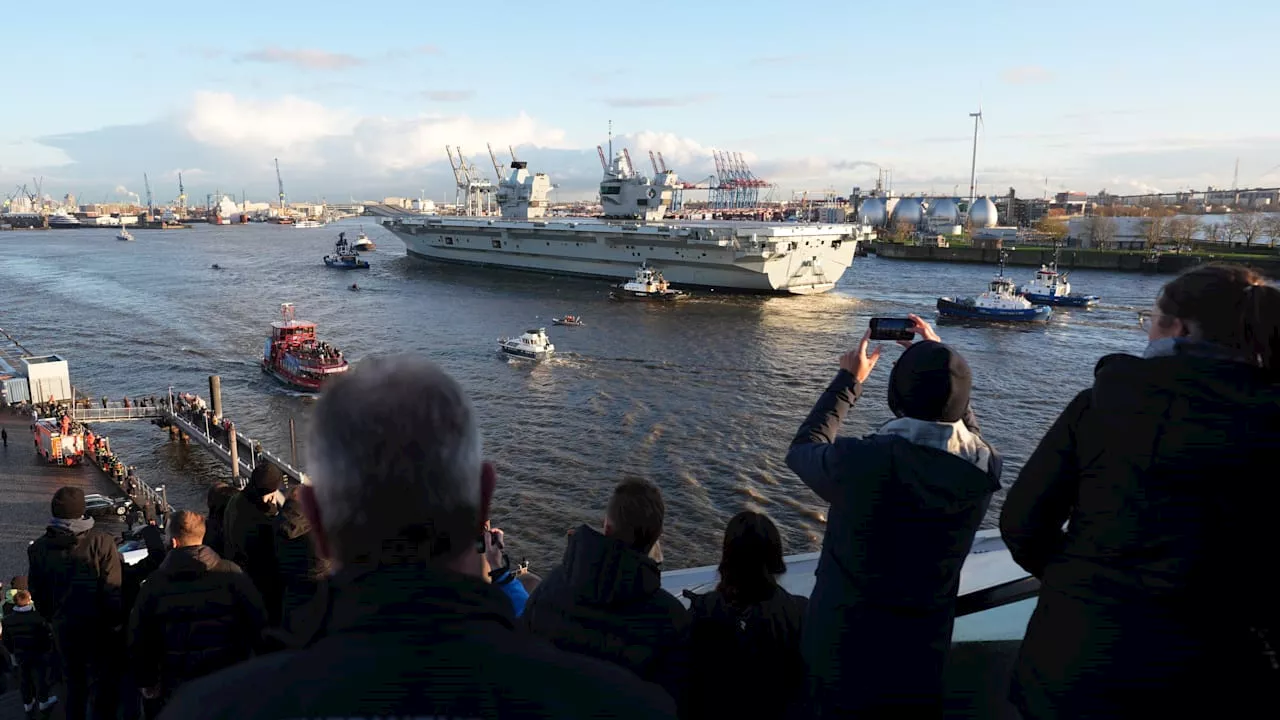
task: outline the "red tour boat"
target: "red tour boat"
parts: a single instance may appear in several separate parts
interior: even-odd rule
[[[305,391],[318,391],[329,377],[346,372],[349,366],[341,351],[325,342],[316,340],[316,323],[296,320],[293,303],[282,303],[281,308],[282,319],[272,324],[272,334],[265,344],[263,362],[263,369],[288,386]]]

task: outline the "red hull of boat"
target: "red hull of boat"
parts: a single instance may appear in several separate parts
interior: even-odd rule
[[[294,374],[282,367],[274,366],[264,361],[263,370],[273,376],[283,384],[297,390],[308,392],[318,392],[329,378],[341,373],[327,375],[320,379],[308,376],[302,376]],[[345,371],[346,363],[342,365]]]

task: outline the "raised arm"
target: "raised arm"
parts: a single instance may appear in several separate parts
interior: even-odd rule
[[[1076,450],[1076,427],[1091,401],[1091,389],[1080,393],[1067,407],[1044,436],[1009,490],[1002,509],[1000,521],[1001,533],[1016,562],[1034,576],[1040,577],[1048,563],[1061,552],[1065,541],[1064,524],[1068,519],[1076,502],[1079,485],[1079,469]]]
[[[850,456],[861,441],[847,438],[836,444],[838,432],[844,417],[860,396],[862,383],[869,375],[881,355],[881,348],[876,347],[869,356],[867,350],[870,331],[861,338],[858,349],[842,355],[840,363],[841,369],[818,400],[793,439],[787,457],[787,464],[801,480],[827,502],[832,502],[845,468],[851,460]]]

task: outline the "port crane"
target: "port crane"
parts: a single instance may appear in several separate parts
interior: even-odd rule
[[[286,197],[279,166],[278,158],[274,159],[278,185],[279,211],[282,218],[285,213],[285,203]]]
[[[463,214],[467,216],[486,216],[492,214],[491,197],[494,190],[493,184],[481,176],[478,170],[467,162],[460,146],[456,148],[456,161],[454,155],[455,148],[446,145],[446,150],[457,185],[455,196],[455,205],[465,207]]]
[[[154,207],[152,191],[149,184],[149,179],[146,173],[144,173],[144,187],[146,195],[148,217],[148,221],[154,217]]]
[[[495,176],[500,183],[503,177],[503,173],[500,165],[490,143],[486,143],[488,150],[495,172]]]

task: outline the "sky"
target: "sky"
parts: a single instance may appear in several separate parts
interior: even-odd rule
[[[615,4],[566,0],[549,3],[334,2],[330,0],[180,4],[145,1],[115,5],[75,1],[58,3],[36,32],[6,32],[7,81],[0,105],[0,195],[39,181],[46,195],[73,193],[84,202],[122,201],[142,192],[145,172],[159,204],[174,201],[179,171],[192,200],[216,191],[274,201],[278,157],[288,199],[295,202],[425,196],[452,201],[454,183],[444,146],[460,146],[474,165],[492,175],[486,142],[507,162],[507,146],[558,185],[554,199],[590,197],[601,178],[596,146],[607,143],[608,127],[646,173],[649,150],[659,151],[684,180],[699,182],[714,172],[713,149],[741,152],[757,176],[774,183],[773,198],[874,187],[881,168],[891,170],[895,192],[968,196],[975,110],[983,113],[977,156],[977,194],[1044,195],[1068,189],[1126,194],[1231,185],[1238,158],[1240,187],[1280,185],[1280,95],[1274,88],[1274,30],[1280,26],[1280,3],[1250,3],[1227,10],[1183,0],[1012,4],[1005,2],[882,4],[753,0]]]

